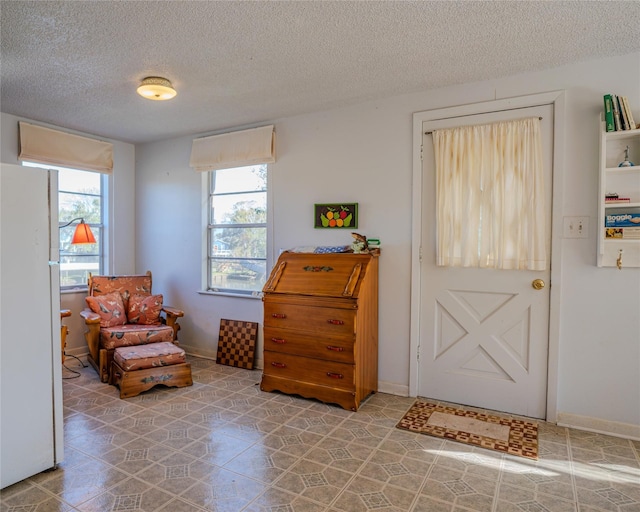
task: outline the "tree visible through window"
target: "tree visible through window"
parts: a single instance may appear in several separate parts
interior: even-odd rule
[[[208,289],[212,291],[225,291],[244,294],[250,294],[261,291],[266,277],[267,229],[267,164],[211,171],[209,177],[208,269]]]

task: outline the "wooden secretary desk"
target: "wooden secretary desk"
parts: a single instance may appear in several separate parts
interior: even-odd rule
[[[264,315],[264,370],[260,388],[264,391],[278,391],[337,404],[346,409],[356,411],[363,400],[370,394],[377,391],[378,369],[378,255],[345,253],[323,254],[286,252],[281,254],[263,289]]]

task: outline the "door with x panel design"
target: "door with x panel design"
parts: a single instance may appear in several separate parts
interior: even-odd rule
[[[536,107],[423,122],[423,133],[436,129],[487,123],[533,116],[541,116],[545,175],[547,270],[543,271],[442,267],[435,266],[436,240],[435,215],[435,168],[431,135],[423,134],[422,195],[422,245],[418,380],[419,396],[544,419],[546,412],[546,397],[549,309],[552,179],[553,110],[551,105]]]

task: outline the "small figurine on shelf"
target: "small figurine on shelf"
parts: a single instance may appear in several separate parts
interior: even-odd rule
[[[379,239],[373,239],[367,240],[367,238],[363,235],[353,232],[351,236],[355,239],[351,245],[351,252],[358,254],[371,254],[376,256],[380,254],[380,243]]]
[[[634,166],[634,163],[629,160],[629,147],[627,144],[625,151],[625,157],[623,162],[619,163],[618,167],[629,167]]]
[[[368,253],[368,245],[366,237],[357,233],[353,232],[352,236],[354,240],[351,247],[352,247],[354,253],[359,254],[364,254]]]

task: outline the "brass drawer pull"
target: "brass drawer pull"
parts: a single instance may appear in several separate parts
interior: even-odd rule
[[[327,372],[326,375],[331,378],[338,379],[343,379],[344,377],[342,374],[338,373],[331,372]]]
[[[339,352],[345,351],[343,347],[338,347],[329,345],[329,346],[325,347],[329,350]]]
[[[279,368],[286,368],[286,364],[277,362],[273,362],[270,364],[274,367]]]
[[[327,321],[329,322],[328,323],[335,325],[344,325],[344,321],[340,320],[331,319]]]
[[[285,339],[277,338],[271,338],[271,341],[278,344],[285,344],[286,342],[286,340]]]
[[[286,314],[280,313],[272,313],[271,317],[279,319],[284,319],[286,318]]]

